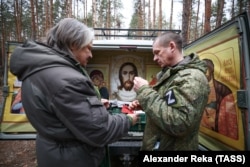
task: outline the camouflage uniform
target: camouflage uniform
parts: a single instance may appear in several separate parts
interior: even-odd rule
[[[176,66],[167,69],[163,69],[158,75],[158,80],[153,89],[147,85],[142,86],[137,92],[137,98],[146,114],[147,118],[143,141],[142,150],[146,150],[148,151],[153,150],[156,143],[160,143],[158,150],[198,150],[198,132],[202,114],[207,103],[209,91],[210,91],[207,79],[205,75],[207,67],[203,61],[200,61],[197,55],[193,54],[183,57],[186,58]]]

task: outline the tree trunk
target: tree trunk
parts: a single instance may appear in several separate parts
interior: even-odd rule
[[[155,20],[156,16],[156,0],[153,0],[153,28],[157,27],[156,26]]]
[[[188,6],[187,10],[190,11],[188,17],[188,24],[187,39],[188,39],[187,42],[189,43],[192,39],[191,34],[192,36],[191,32],[191,28],[192,24],[191,26],[192,20],[192,15],[193,17],[192,11],[193,13],[192,7],[193,5],[192,0],[190,0],[188,3],[189,8]]]
[[[184,47],[187,43],[188,45],[189,38],[188,40],[189,25],[190,19],[189,21],[190,16],[191,0],[183,0],[183,7],[182,22],[182,33],[183,41],[183,45]]]
[[[47,32],[49,28],[49,12],[48,8],[49,10],[48,5],[48,0],[45,0],[44,4],[45,14],[45,32]]]
[[[138,28],[141,29],[143,28],[143,16],[142,1],[140,0],[138,0],[138,20],[139,24]],[[138,31],[138,35],[141,36],[142,36],[142,31]],[[141,39],[141,37],[138,38]]]
[[[96,0],[92,0],[92,10],[93,14],[92,12],[93,16],[93,25],[91,25],[95,28],[97,23],[95,22],[97,21],[96,18],[96,11],[97,13],[96,8]]]
[[[197,13],[196,18],[195,31],[195,39],[197,39],[198,35],[198,28],[199,16],[200,4],[200,0],[198,0]]]
[[[238,14],[242,13],[243,4],[243,0],[239,0],[241,1],[238,1],[239,5],[239,13]]]
[[[217,0],[218,5],[217,10],[216,26],[217,27],[221,26],[222,19],[223,15],[223,12],[225,0]]]
[[[53,0],[50,0],[50,13],[49,11],[50,15],[50,20],[49,25],[50,29],[52,27],[54,23],[53,22],[54,19],[53,14]]]
[[[120,29],[121,28],[121,24],[119,18],[117,18],[117,7],[118,5],[115,0],[113,3],[113,14],[114,20],[113,22],[111,18],[112,14],[111,12],[110,15],[110,29],[114,24],[114,28],[116,28]],[[120,31],[117,32],[117,31],[112,32],[114,33],[114,35],[118,34]],[[110,6],[110,11],[112,9]],[[112,3],[112,2],[113,1],[109,2]]]
[[[158,24],[158,28],[161,29],[162,29],[162,0],[159,0],[159,11]]]
[[[173,15],[173,0],[171,0],[171,7],[170,16],[169,29],[172,29],[172,25]]]
[[[31,30],[32,30],[31,34],[31,38],[34,40],[36,40],[36,24],[35,13],[34,9],[35,10],[34,0],[30,0],[31,10],[31,25],[32,23],[31,28],[32,26]]]
[[[204,28],[204,32],[205,34],[211,31],[210,21],[211,15],[211,0],[205,0],[205,19]]]
[[[35,3],[35,10],[36,8],[35,13],[35,18],[36,26],[35,24],[36,30],[36,37],[39,41],[40,40],[42,39],[40,38],[44,36],[44,32],[40,31],[43,29],[41,27],[40,29],[38,25],[39,21],[38,8],[38,0],[36,0]]]
[[[1,41],[1,54],[0,52],[1,56],[2,54],[1,59],[0,65],[2,68],[5,60],[4,54],[5,56],[5,45],[6,37],[5,24],[6,22],[3,16],[3,11],[2,7],[3,9],[3,4],[2,0],[1,1],[1,9],[0,13],[1,11],[0,20],[1,18],[0,23],[1,29],[2,31],[0,32],[1,34],[1,38],[3,39],[0,39]]]
[[[84,0],[83,5],[83,19],[86,25],[87,23],[87,0]]]
[[[204,21],[205,17],[203,12],[202,17],[202,21],[200,30],[200,34],[204,34]]]
[[[146,4],[145,0],[143,0],[143,6],[142,4],[143,8],[143,15],[142,20],[143,24],[143,28],[145,28],[146,24]]]
[[[72,0],[68,0],[68,4],[69,2],[68,7],[68,17],[72,18]]]
[[[148,5],[148,28],[151,29],[152,28],[151,15],[151,1],[149,0]]]
[[[106,27],[109,28],[111,28],[111,2],[112,1],[108,0],[107,5],[108,5],[107,10],[107,22],[106,20],[107,24]],[[106,33],[109,35],[112,33],[109,31]]]
[[[232,19],[235,15],[235,5],[234,1],[236,0],[232,0],[231,13],[231,17]]]
[[[22,13],[20,12],[23,12],[19,9],[21,9],[19,2],[20,1],[14,1],[14,11],[15,15],[14,19],[15,17],[16,29],[16,33],[17,41],[19,42],[23,41],[21,39],[21,21],[22,23],[21,17]]]

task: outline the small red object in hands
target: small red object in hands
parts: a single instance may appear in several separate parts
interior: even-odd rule
[[[134,110],[130,110],[128,106],[128,104],[127,106],[126,104],[122,106],[121,112],[125,114],[134,114]]]

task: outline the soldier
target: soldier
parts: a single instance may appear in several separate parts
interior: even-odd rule
[[[197,55],[193,53],[184,57],[182,54],[182,40],[179,34],[170,32],[163,34],[156,38],[153,44],[153,52],[154,56],[153,60],[157,62],[162,69],[162,71],[157,74],[157,82],[152,88],[149,84],[148,81],[140,77],[135,77],[134,82],[134,88],[137,94],[137,100],[133,102],[129,105],[130,109],[135,109],[140,106],[145,111],[147,118],[143,141],[142,150],[145,151],[157,150],[161,151],[172,150],[198,150],[198,133],[202,115],[208,100],[209,88],[208,82],[205,74],[206,74],[207,67],[205,62],[201,61]]]

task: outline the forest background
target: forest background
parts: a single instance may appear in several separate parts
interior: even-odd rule
[[[123,15],[122,10],[126,10],[124,3],[129,3],[128,1],[120,0],[13,0],[1,0],[0,27],[0,55],[1,53],[0,65],[1,75],[4,59],[6,41],[22,42],[28,39],[38,40],[42,40],[48,30],[64,17],[72,17],[77,19],[94,28],[108,28],[119,29],[124,28],[125,20],[126,16]],[[168,0],[170,7],[164,6],[163,0],[133,0],[133,9],[128,28],[137,29],[180,29],[184,40],[184,46],[207,33],[241,13],[245,11],[250,11],[250,4],[249,0]],[[138,35],[143,35],[148,32],[137,31]],[[183,7],[181,8],[173,9],[176,4]],[[178,19],[172,19],[173,17],[178,17]],[[176,27],[176,25],[181,25],[181,27]],[[165,10],[169,8],[169,12]],[[108,31],[107,34],[112,32]],[[177,22],[172,21],[177,20]]]

